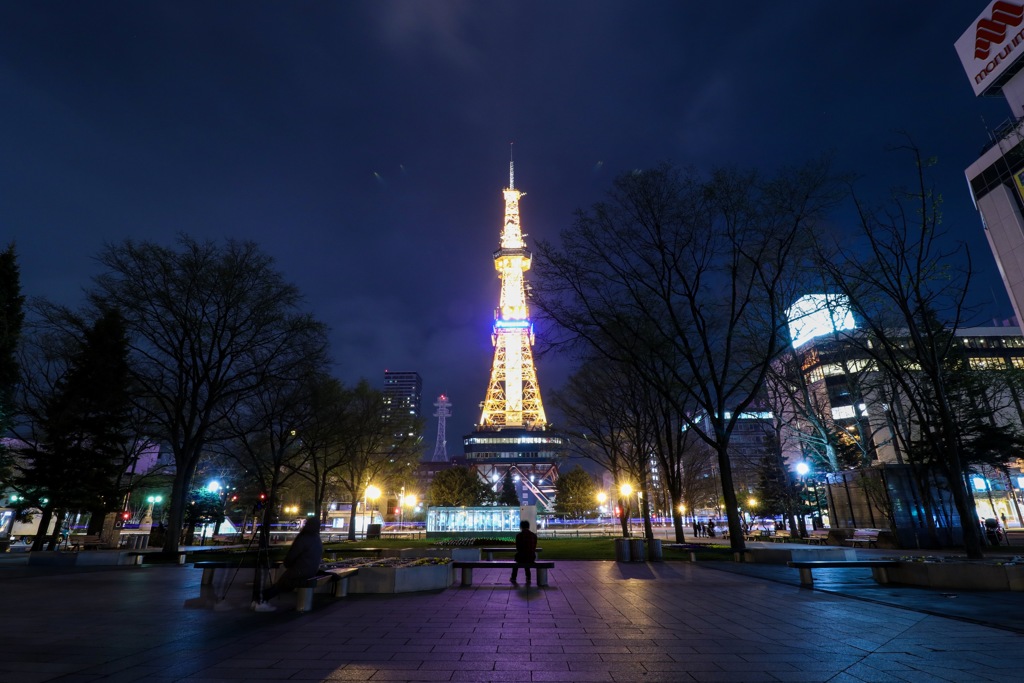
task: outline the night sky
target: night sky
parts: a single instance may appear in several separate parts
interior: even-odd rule
[[[336,376],[349,383],[365,377],[380,388],[385,369],[418,371],[423,377],[428,452],[433,450],[433,398],[446,391],[455,404],[448,428],[450,454],[478,418],[491,362],[490,325],[500,289],[491,254],[498,246],[511,140],[515,142],[516,186],[528,194],[521,203],[523,229],[531,247],[571,224],[573,211],[598,201],[616,174],[666,161],[703,169],[728,164],[772,170],[830,151],[838,168],[864,175],[860,190],[869,195],[908,177],[907,158],[886,151],[907,133],[939,163],[933,177],[945,200],[945,226],[970,243],[977,273],[972,292],[980,323],[1012,315],[962,173],[1010,111],[1002,99],[975,99],[952,45],[988,4],[984,2],[732,3],[660,2],[431,2],[402,2],[7,2],[0,7],[0,237],[16,242],[25,294],[75,306],[99,267],[94,258],[104,243],[130,238],[172,243],[179,232],[205,239],[255,240],[305,294],[310,311],[330,326]],[[538,362],[542,392],[560,385],[571,367],[566,359],[544,356]]]

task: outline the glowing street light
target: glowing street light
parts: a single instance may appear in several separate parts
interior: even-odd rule
[[[366,518],[364,521],[364,535],[368,530],[368,526],[372,518],[372,515],[368,506],[368,502],[373,503],[381,496],[381,490],[377,487],[369,484],[364,492],[364,515]]]
[[[607,500],[607,494],[603,491],[599,491],[596,495],[596,499],[598,503],[598,524],[601,525],[602,523],[602,514],[605,504]]]

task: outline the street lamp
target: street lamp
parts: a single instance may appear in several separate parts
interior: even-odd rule
[[[405,488],[403,485],[402,489],[402,493],[399,499],[400,528],[404,528],[404,508],[407,506],[414,508],[416,504],[416,496],[412,494],[405,495]]]
[[[796,464],[795,469],[799,477],[800,487],[800,505],[798,522],[799,532],[800,536],[806,536],[805,503],[805,499],[807,492],[807,488],[805,478],[809,473],[812,467],[806,462],[802,461]]]
[[[602,523],[602,508],[604,507],[607,500],[607,494],[603,491],[599,491],[596,495],[596,499],[598,503],[598,525],[600,526]]]
[[[367,513],[367,518],[364,522],[364,536],[368,531],[369,520],[372,519],[372,514],[367,509],[366,501],[373,503],[381,496],[381,490],[377,487],[373,485],[368,485],[364,494],[364,513]]]

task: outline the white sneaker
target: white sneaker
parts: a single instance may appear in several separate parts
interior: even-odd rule
[[[273,605],[267,602],[259,602],[253,601],[250,607],[252,611],[259,612],[271,612],[276,611],[277,608]]]

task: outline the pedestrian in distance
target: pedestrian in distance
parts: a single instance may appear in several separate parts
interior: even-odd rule
[[[272,612],[277,608],[268,602],[279,593],[294,589],[298,584],[315,576],[318,571],[323,558],[323,547],[320,535],[319,519],[308,518],[294,540],[283,562],[285,570],[279,579],[268,588],[262,591],[261,599],[252,601],[251,610],[259,612]]]
[[[536,554],[538,538],[536,534],[530,530],[530,523],[524,519],[520,524],[521,531],[516,536],[516,552],[514,558],[517,563],[532,563],[536,561]],[[510,583],[517,583],[519,567],[517,566],[512,569]],[[531,570],[529,566],[524,567],[526,584],[531,584]]]

